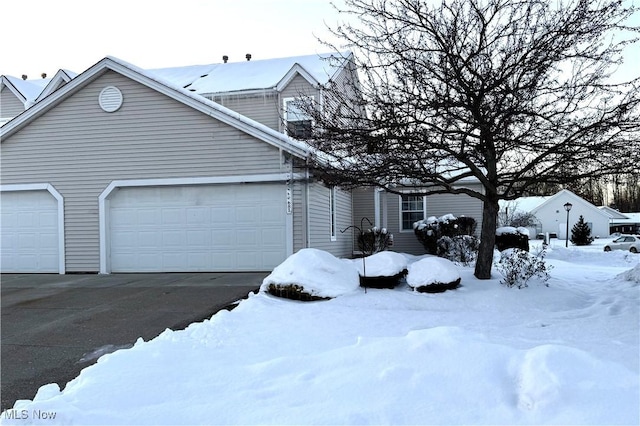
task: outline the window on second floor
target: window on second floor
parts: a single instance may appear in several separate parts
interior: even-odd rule
[[[284,111],[285,131],[287,135],[297,139],[304,139],[310,137],[313,123],[311,116],[304,111],[303,106],[304,100],[293,98],[284,98]]]
[[[425,197],[421,195],[408,195],[401,195],[400,216],[400,231],[413,231],[413,223],[417,221],[425,219],[426,211],[426,206]]]

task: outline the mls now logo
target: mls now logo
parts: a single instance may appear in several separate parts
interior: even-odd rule
[[[27,410],[18,410],[12,409],[4,412],[2,416],[4,419],[13,420],[24,420],[28,419],[47,420],[52,420],[56,418],[56,412],[50,411],[35,410],[31,411]]]

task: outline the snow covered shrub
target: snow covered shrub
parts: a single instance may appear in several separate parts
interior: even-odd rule
[[[495,244],[497,249],[502,252],[503,251],[512,248],[517,248],[529,252],[529,233],[528,229],[521,227],[517,228],[508,226],[506,227],[501,227],[496,230],[496,235]]]
[[[408,272],[406,280],[408,285],[416,291],[421,292],[435,293],[457,288],[460,284],[461,278],[457,268],[454,263],[446,259],[437,257],[427,257],[408,265]]]
[[[426,253],[432,254],[465,264],[468,264],[475,259],[479,243],[473,235],[475,233],[477,224],[474,218],[461,216],[457,218],[450,213],[439,218],[433,217],[414,223],[414,233],[425,249]]]
[[[388,251],[383,251],[361,259],[355,259],[351,260],[358,270],[360,277],[360,284],[363,287],[378,288],[393,288],[398,284],[399,280],[405,276],[407,272],[407,258],[399,253]]]
[[[290,256],[273,270],[271,274],[264,279],[260,290],[276,296],[299,300],[322,300],[336,297],[357,290],[359,286],[359,280],[358,271],[349,260],[339,259],[327,252],[311,248],[306,248],[299,251]]]
[[[500,283],[509,287],[513,287],[524,288],[528,286],[527,283],[532,277],[538,277],[544,285],[548,286],[549,274],[551,267],[544,262],[545,250],[541,250],[537,257],[524,250],[517,248],[510,248],[502,251],[500,259],[496,265],[496,269],[504,276]]]
[[[375,227],[362,231],[358,234],[357,240],[358,246],[364,255],[370,255],[387,250],[387,249],[392,243],[392,235],[387,232],[389,231],[385,228]]]
[[[437,254],[438,256],[463,265],[468,266],[476,260],[479,247],[479,239],[471,235],[461,235],[453,237],[442,236],[437,242]]]
[[[591,235],[591,231],[588,225],[584,220],[583,216],[581,214],[578,221],[572,228],[570,241],[575,245],[579,246],[583,246],[588,245],[592,243],[594,239]]]

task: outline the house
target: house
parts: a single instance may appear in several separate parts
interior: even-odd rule
[[[336,67],[317,55],[285,60],[230,63],[166,70],[148,71],[109,56],[47,95],[1,127],[2,272],[129,272],[270,270],[288,255],[304,247],[319,247],[341,257],[352,253],[352,240],[337,231],[351,225],[351,193],[310,181],[305,165],[310,149],[286,134],[283,129],[296,131],[295,123],[305,119],[298,114],[283,115],[281,106],[294,107],[290,99],[305,91],[311,96],[320,95],[322,84],[334,83],[351,70],[343,63]],[[205,78],[227,74],[243,78],[249,89],[244,91]],[[246,111],[240,113],[207,98],[215,96]],[[250,79],[247,65],[272,71],[262,74]]]
[[[502,218],[509,217],[514,211],[531,213],[537,220],[536,226],[529,231],[534,235],[546,233],[561,239],[567,239],[567,216],[569,225],[569,238],[572,227],[581,215],[590,228],[593,237],[605,237],[609,235],[609,227],[610,215],[572,192],[564,189],[551,196],[535,197],[524,197],[511,201],[505,201],[501,202],[500,214]],[[567,213],[564,206],[567,202],[571,204],[571,210]]]
[[[600,206],[599,208],[607,213],[610,217],[610,233],[636,234],[640,234],[640,213],[621,213],[611,207],[605,206]]]
[[[225,56],[223,63],[147,70],[113,57],[104,58],[79,75],[63,71],[27,94],[18,79],[3,76],[1,116],[11,119],[0,128],[1,272],[72,273],[238,271],[271,270],[289,255],[307,246],[322,249],[342,257],[352,257],[355,247],[349,227],[366,217],[395,233],[395,250],[423,253],[409,224],[424,217],[449,213],[481,217],[481,204],[468,205],[462,197],[445,195],[426,198],[410,194],[396,195],[371,189],[349,191],[326,186],[312,176],[306,165],[312,150],[301,141],[312,122],[297,105],[301,97],[311,97],[325,103],[323,87],[357,78],[349,52],[341,54],[311,55],[277,59],[230,62]]]

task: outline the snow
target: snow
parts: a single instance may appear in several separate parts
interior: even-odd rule
[[[33,400],[16,401],[15,408],[0,415],[2,425],[53,424],[85,425],[98,424],[450,424],[549,424],[640,425],[640,313],[639,255],[618,251],[604,253],[602,240],[589,246],[564,248],[564,242],[552,239],[546,258],[553,267],[548,287],[535,284],[520,290],[499,285],[500,273],[490,280],[475,280],[472,267],[455,266],[462,279],[459,289],[436,294],[414,292],[404,282],[394,289],[353,289],[354,263],[312,252],[285,260],[297,268],[281,265],[271,275],[315,280],[313,285],[344,287],[342,294],[328,301],[302,302],[275,297],[263,292],[251,295],[230,312],[222,311],[181,331],[167,330],[152,341],[138,340],[133,347],[104,355],[61,390],[55,383],[41,387]],[[430,257],[405,256],[411,269]],[[540,249],[538,241],[531,241],[532,253]],[[49,417],[46,421],[35,418],[44,413]]]
[[[409,265],[407,278],[406,279],[408,285],[415,287],[424,286],[434,284],[445,284],[454,282],[461,278],[458,269],[454,263],[446,259],[434,256],[430,256],[415,262]]]
[[[529,230],[527,228],[523,227],[519,227],[503,226],[505,227],[500,227],[496,229],[496,235],[498,236],[506,234],[519,234],[529,236],[530,234]]]
[[[383,251],[366,257],[364,259],[353,259],[352,261],[361,276],[376,277],[384,276],[387,277],[391,277],[396,275],[407,269],[408,262],[406,257],[399,253],[388,251]]]
[[[307,247],[290,256],[281,264],[274,269],[272,273],[265,278],[260,290],[266,292],[271,284],[284,286],[293,285],[302,286],[304,291],[312,296],[325,297],[336,297],[346,293],[354,291],[359,288],[359,277],[357,271],[349,261],[337,258],[327,252]]]

